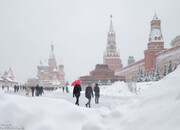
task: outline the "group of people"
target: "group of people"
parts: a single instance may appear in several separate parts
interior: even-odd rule
[[[44,91],[42,85],[41,88],[38,84],[36,87],[32,86],[31,87],[29,86],[26,87],[26,94],[28,97],[31,90],[32,96],[33,98],[35,94],[37,96],[42,96],[43,93],[44,95]]]
[[[85,105],[85,106],[90,108],[91,106],[91,98],[94,97],[93,90],[90,82],[86,88],[85,92],[85,96],[88,100],[88,101]],[[76,97],[76,100],[75,105],[78,105],[79,107],[79,101],[80,93],[82,89],[81,90],[81,85],[80,84],[76,84],[74,87],[73,92],[73,97]],[[98,84],[96,83],[94,88],[95,98],[95,103],[98,104],[99,103],[100,91]]]
[[[19,89],[19,86],[18,85],[14,85],[14,93],[18,92],[16,93],[18,93]]]
[[[66,93],[69,93],[69,89],[67,84],[65,88],[63,85],[62,89],[64,93],[64,90],[66,90]]]

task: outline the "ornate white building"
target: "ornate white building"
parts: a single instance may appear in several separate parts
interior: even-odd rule
[[[39,84],[40,83],[45,87],[53,87],[55,88],[60,87],[65,85],[65,80],[64,65],[60,64],[62,65],[57,66],[56,61],[54,54],[54,47],[55,46],[51,45],[51,49],[50,56],[48,60],[48,63],[44,63],[41,61],[40,60],[40,64],[37,66],[38,70],[37,76],[39,80]]]

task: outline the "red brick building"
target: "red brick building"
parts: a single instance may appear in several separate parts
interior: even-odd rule
[[[104,64],[97,64],[94,70],[90,72],[90,75],[86,76],[82,76],[78,78],[81,80],[82,80],[82,85],[87,85],[89,83],[98,83],[102,85],[112,84],[113,83],[117,81],[125,81],[125,77],[123,76],[116,76],[114,75],[114,71],[122,67],[123,66],[121,62],[119,53],[117,52],[116,45],[116,40],[115,33],[113,28],[112,19],[112,15],[111,17],[110,26],[109,31],[107,37],[107,43],[106,50],[104,54],[104,59],[103,57]]]
[[[83,86],[88,84],[89,83],[99,83],[101,85],[106,85],[110,84],[109,85],[117,81],[125,81],[125,80],[124,76],[116,76],[114,75],[114,71],[110,69],[109,69],[107,64],[97,64],[94,70],[89,73],[91,74],[87,76],[83,76],[78,79],[82,80],[82,84]]]
[[[115,70],[115,75],[121,76],[125,76],[127,82],[131,81],[132,78],[135,74],[136,76],[140,67],[142,71],[150,72],[153,68],[155,70],[158,66],[160,70],[160,73],[162,74],[165,67],[166,65],[167,67],[170,61],[172,62],[172,66],[174,66],[177,64],[179,64],[180,58],[180,45],[178,41],[180,41],[178,36],[172,42],[174,41],[172,48],[168,49],[165,49],[164,46],[164,42],[162,33],[161,28],[161,22],[158,18],[156,14],[155,14],[152,21],[151,22],[151,29],[149,37],[149,42],[147,46],[147,50],[144,51],[144,59],[143,59],[132,64],[123,68]]]
[[[54,53],[54,46],[52,43],[51,48],[51,50],[49,60],[48,58],[48,63],[43,63],[41,60],[40,63],[37,67],[38,70],[37,75],[39,82],[39,83],[43,84],[44,87],[52,87],[57,88],[65,85],[65,78],[64,65],[60,64],[62,65],[57,66],[56,59]]]
[[[123,67],[123,65],[122,65],[119,53],[117,52],[116,45],[116,38],[115,33],[113,27],[112,20],[112,16],[111,14],[111,18],[109,31],[107,35],[107,41],[106,52],[104,54],[104,64],[107,64],[110,69],[114,71],[118,69]]]

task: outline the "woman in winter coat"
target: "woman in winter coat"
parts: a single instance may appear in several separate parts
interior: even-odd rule
[[[85,96],[88,100],[89,101],[85,104],[87,108],[89,105],[89,109],[91,107],[91,103],[90,105],[91,101],[91,96],[94,97],[93,92],[91,85],[91,83],[89,83],[88,86],[85,91]]]
[[[31,89],[28,85],[26,88],[26,95],[29,95],[29,93]]]
[[[98,84],[96,83],[94,88],[95,96],[95,103],[98,104],[99,103],[100,91]]]
[[[79,107],[79,100],[81,89],[81,88],[80,84],[76,84],[74,87],[73,92],[73,98],[75,96],[76,97],[76,101],[75,105],[78,105]]]

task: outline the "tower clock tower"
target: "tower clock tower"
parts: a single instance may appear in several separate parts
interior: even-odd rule
[[[112,19],[112,15],[109,17],[111,18],[109,31],[107,35],[107,43],[106,50],[104,54],[104,64],[107,64],[110,69],[113,70],[113,71],[123,67],[123,65],[121,63],[120,56],[118,52],[117,53],[116,44],[116,40],[115,33],[113,28]]]

